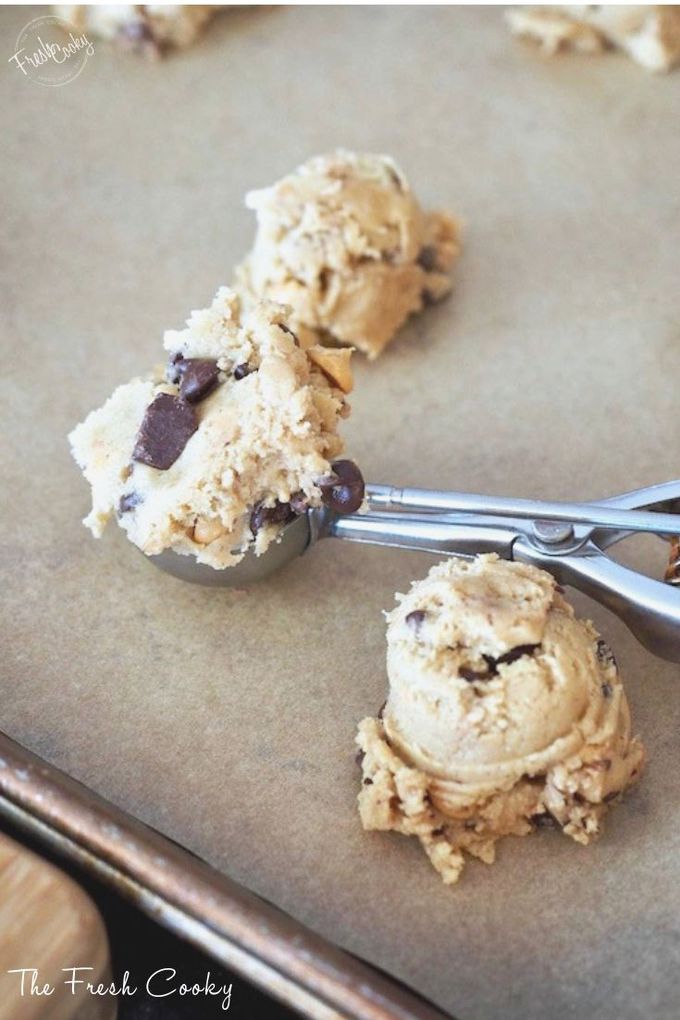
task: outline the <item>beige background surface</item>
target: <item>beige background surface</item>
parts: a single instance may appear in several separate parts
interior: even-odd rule
[[[3,151],[2,369],[3,607],[1,725],[8,733],[344,946],[400,976],[464,1020],[559,1017],[676,1017],[680,1011],[680,670],[645,653],[617,620],[582,598],[576,599],[616,647],[651,763],[642,785],[615,813],[600,844],[586,850],[553,832],[503,844],[494,869],[471,862],[458,888],[444,889],[415,843],[396,836],[361,834],[355,808],[354,734],[357,721],[381,704],[385,692],[383,610],[431,558],[326,542],[257,590],[239,593],[187,587],[153,569],[115,529],[97,544],[80,525],[88,492],[68,454],[65,433],[116,386],[159,358],[161,332],[205,304],[249,244],[253,223],[241,200],[247,187],[268,184],[309,155],[337,145],[391,152],[403,165],[424,202],[450,207],[467,221],[466,246],[452,299],[413,322],[381,362],[359,364],[347,445],[370,479],[530,496],[592,497],[678,476],[680,75],[654,79],[622,57],[545,59],[507,35],[498,9],[394,8],[249,9],[224,15],[201,45],[156,67],[99,45],[79,79],[61,88],[41,88],[4,61],[0,110]],[[7,59],[30,10],[0,11],[2,48]]]

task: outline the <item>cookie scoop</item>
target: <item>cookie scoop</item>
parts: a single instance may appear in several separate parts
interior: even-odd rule
[[[390,830],[417,837],[445,884],[457,882],[467,853],[487,863],[494,862],[497,840],[507,835],[526,835],[543,826],[555,826],[582,845],[598,837],[607,808],[638,778],[644,759],[643,746],[631,733],[630,712],[616,661],[590,622],[578,619],[551,574],[529,564],[506,562],[491,553],[469,561],[453,558],[437,565],[404,596],[397,596],[399,606],[389,614],[387,628],[389,695],[380,717],[363,719],[357,737],[362,775],[359,809],[365,830]]]
[[[268,298],[289,305],[293,310],[293,321],[303,343],[351,344],[373,359],[378,356],[410,315],[446,295],[451,288],[450,271],[460,249],[459,226],[454,218],[443,212],[423,212],[403,172],[389,156],[338,151],[311,159],[271,187],[249,192],[245,204],[257,214],[257,231],[253,249],[236,273],[236,285],[248,299]]]

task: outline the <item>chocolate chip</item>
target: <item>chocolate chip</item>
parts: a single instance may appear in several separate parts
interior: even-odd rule
[[[199,359],[194,358],[182,360],[177,367],[181,366],[180,383],[180,396],[189,403],[196,403],[204,399],[217,385],[219,378],[219,373],[217,362],[212,359]]]
[[[556,819],[548,812],[543,812],[531,816],[530,820],[536,828],[553,828],[557,826]]]
[[[526,644],[515,647],[494,660],[496,665],[513,663],[525,655],[532,655],[536,650],[540,648],[540,644]]]
[[[425,610],[415,610],[408,613],[405,618],[405,623],[417,636],[419,633],[426,616]]]
[[[444,827],[439,827],[432,830],[431,835],[434,837],[438,837],[444,835],[445,829],[444,831]]]
[[[132,510],[136,507],[143,501],[143,497],[139,493],[132,491],[121,496],[118,506],[118,513],[123,514]]]
[[[496,674],[488,670],[477,670],[467,667],[461,667],[459,670],[460,677],[470,683],[481,680],[489,680]]]
[[[281,524],[286,523],[292,519],[294,514],[289,503],[282,503],[277,501],[272,507],[265,506],[263,502],[257,503],[252,510],[250,520],[250,528],[255,537],[264,525]]]
[[[305,513],[309,506],[307,498],[303,492],[297,492],[291,496],[291,498],[289,506],[293,514],[299,516]]]
[[[317,484],[321,491],[322,502],[330,509],[340,514],[347,514],[355,512],[363,503],[365,488],[363,477],[357,465],[349,460],[339,460],[332,464],[334,474],[317,480]]]
[[[373,780],[369,777],[367,777],[363,779],[363,785],[367,786],[369,785],[373,785]]]
[[[247,363],[243,363],[236,366],[233,372],[234,379],[238,382],[256,370]]]
[[[166,470],[171,467],[183,451],[188,441],[198,427],[198,420],[194,408],[178,397],[165,393],[159,393],[148,407],[138,432],[132,456],[133,460],[161,470]]]
[[[467,819],[464,823],[464,828],[469,831],[474,830],[477,824],[474,819]]]
[[[384,701],[378,712],[378,718],[383,720],[384,712],[388,701]]]
[[[296,346],[299,347],[299,340],[296,334],[289,327],[282,323],[278,323],[279,328],[286,333],[290,335],[293,339]]]
[[[359,748],[355,756],[355,762],[359,768],[361,767],[365,758],[365,752]]]
[[[613,653],[610,647],[602,638],[598,638],[596,648],[596,652],[598,659],[603,666],[613,666],[617,669],[617,663]]]
[[[606,682],[601,685],[601,691],[604,698],[607,699],[612,696],[613,690],[612,685]]]
[[[433,245],[425,245],[420,251],[416,261],[426,272],[431,272],[437,268],[437,248]]]

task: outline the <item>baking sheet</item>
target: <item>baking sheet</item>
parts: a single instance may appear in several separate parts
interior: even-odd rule
[[[151,567],[115,528],[98,543],[80,526],[88,492],[67,451],[66,432],[114,388],[159,358],[161,333],[207,302],[251,241],[253,223],[241,200],[246,189],[271,182],[309,155],[338,145],[389,152],[401,162],[425,204],[451,207],[468,225],[453,298],[413,321],[380,362],[359,365],[347,446],[371,480],[553,498],[598,497],[677,476],[678,243],[680,223],[680,74],[654,78],[620,56],[545,58],[508,36],[499,9],[312,7],[235,10],[221,16],[200,46],[155,66],[98,46],[79,78],[60,88],[40,87],[5,62],[0,110],[3,149],[2,371],[3,465],[3,657],[0,720],[7,733],[351,951],[395,974],[462,1019],[672,1016],[680,1012],[680,696],[677,667],[654,659],[604,609],[575,597],[616,649],[650,762],[641,786],[611,816],[603,841],[585,850],[554,832],[501,844],[495,867],[470,862],[458,887],[445,889],[413,840],[361,831],[355,809],[354,729],[385,700],[383,608],[432,562],[431,557],[324,542],[275,578],[245,593],[187,587]],[[21,28],[43,9],[3,8],[0,24],[7,59]],[[646,542],[633,559],[648,567],[659,554]]]

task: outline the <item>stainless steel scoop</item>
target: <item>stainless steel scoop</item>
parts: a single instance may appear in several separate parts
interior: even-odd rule
[[[169,552],[150,558],[158,567],[184,580],[211,585],[241,587],[265,578],[312,546],[318,539],[330,537],[368,544],[468,557],[484,552],[495,552],[502,558],[530,563],[550,571],[559,583],[576,587],[618,615],[646,648],[662,658],[680,663],[680,590],[619,564],[608,556],[605,549],[639,531],[667,538],[680,532],[680,479],[590,503],[535,501],[452,492],[376,485],[366,487],[368,512],[340,515],[326,508],[310,509],[284,527],[280,538],[259,558],[249,551],[238,565],[221,571],[197,563],[193,558]]]

